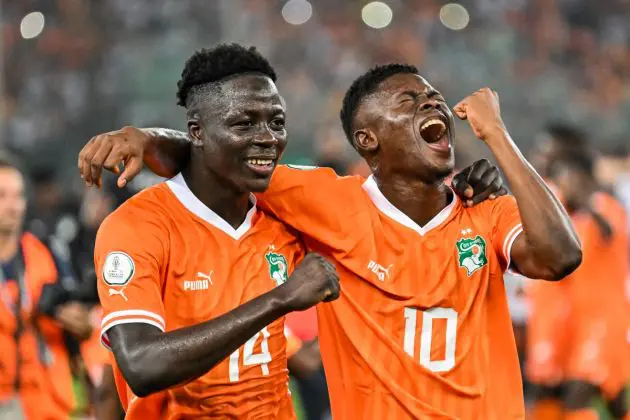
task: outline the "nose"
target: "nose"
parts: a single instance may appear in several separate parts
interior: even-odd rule
[[[261,146],[268,147],[274,146],[278,144],[278,140],[268,125],[264,124],[263,128],[254,137],[254,143]]]
[[[439,102],[435,100],[430,99],[420,105],[420,111],[424,111],[422,112],[434,110],[443,111],[442,104]]]

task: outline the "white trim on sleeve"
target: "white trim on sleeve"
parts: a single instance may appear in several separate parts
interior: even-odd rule
[[[162,331],[165,331],[165,323],[163,318],[159,315],[149,311],[143,310],[124,310],[111,313],[102,319],[101,326],[101,342],[107,349],[111,350],[108,337],[107,336],[107,331],[111,328],[116,325],[132,323],[144,323],[154,326]],[[146,318],[139,318],[140,315]]]
[[[165,322],[163,318],[159,315],[153,312],[148,311],[144,310],[122,310],[113,312],[104,317],[101,322],[101,328],[104,328],[106,324],[113,320],[117,318],[128,317],[132,316],[135,317],[139,316],[143,316],[154,319],[156,321],[161,325],[160,329],[164,330],[165,326]]]
[[[506,271],[510,271],[511,259],[511,250],[515,240],[523,231],[522,223],[521,225],[520,223],[513,227],[510,231],[506,237],[504,241],[503,248],[503,253],[506,263]]]

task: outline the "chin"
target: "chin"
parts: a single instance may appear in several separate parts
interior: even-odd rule
[[[452,174],[454,170],[454,159],[450,158],[447,162],[432,165],[429,171],[431,177],[433,181],[439,181],[443,180]]]
[[[265,178],[248,180],[245,185],[245,189],[250,192],[255,193],[262,193],[268,189],[271,178]]]

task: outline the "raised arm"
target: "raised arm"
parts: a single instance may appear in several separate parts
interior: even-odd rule
[[[582,256],[581,245],[568,216],[563,207],[541,178],[523,156],[507,131],[500,115],[498,95],[487,87],[462,100],[453,110],[462,119],[467,119],[475,135],[486,143],[494,155],[506,177],[517,202],[524,230],[513,243],[510,254],[512,263],[519,272],[528,277],[537,279],[560,280],[575,270],[581,262]]]
[[[309,254],[298,267],[287,282],[271,291],[256,298],[219,317],[200,324],[164,333],[154,326],[144,323],[127,323],[114,326],[108,331],[108,340],[122,373],[135,395],[142,397],[197,378],[206,373],[227,357],[268,324],[291,311],[307,309],[317,303],[335,299],[339,293],[338,281],[334,266],[322,257],[315,254]]]

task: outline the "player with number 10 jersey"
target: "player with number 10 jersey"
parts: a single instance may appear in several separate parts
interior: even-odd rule
[[[333,415],[341,419],[435,418],[498,419],[517,418],[522,415],[523,401],[519,367],[503,283],[503,272],[510,266],[510,247],[523,229],[514,197],[504,196],[467,209],[453,193],[450,204],[425,226],[419,226],[388,202],[372,178],[337,177],[332,170],[323,168],[308,170],[279,166],[274,174],[268,190],[260,196],[260,205],[303,233],[308,248],[334,258],[342,280],[342,294],[335,303],[317,306],[320,346],[330,392]]]

